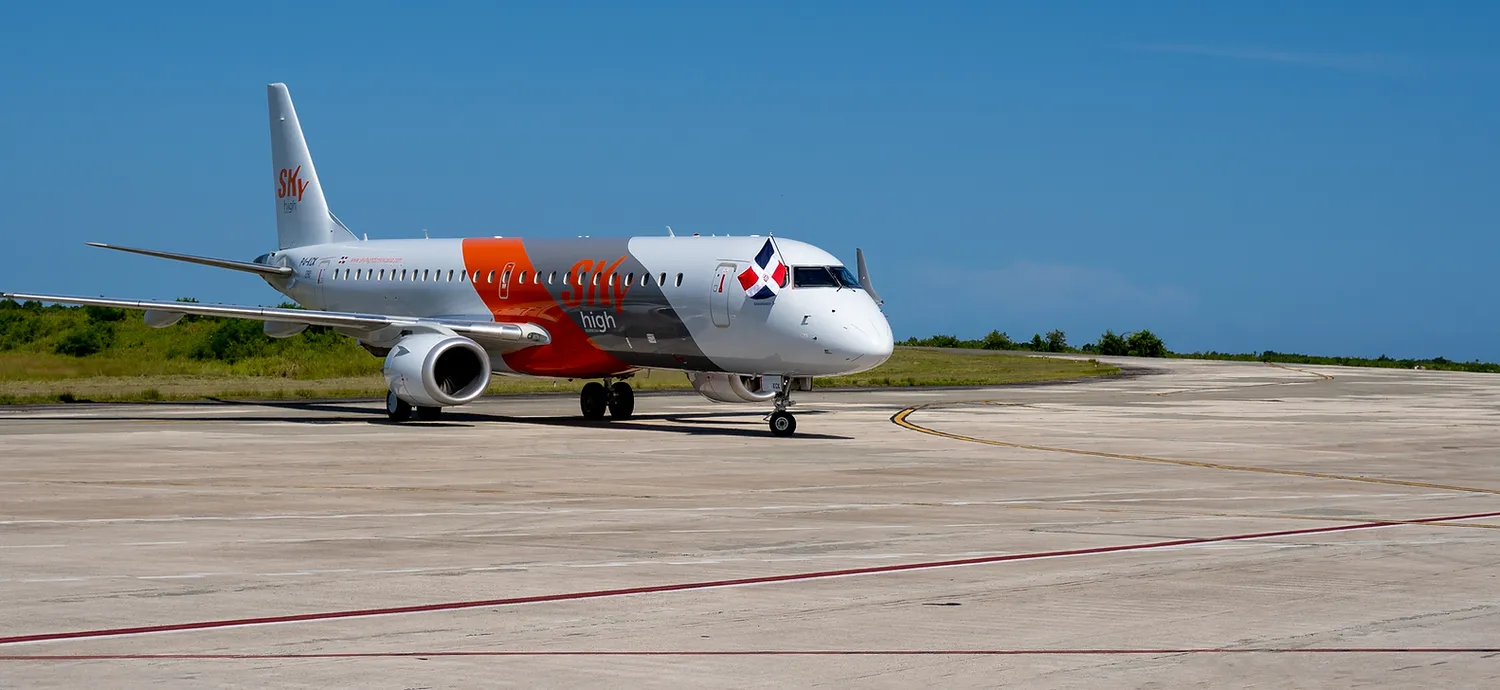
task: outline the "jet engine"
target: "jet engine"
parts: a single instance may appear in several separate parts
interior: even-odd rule
[[[435,407],[461,405],[476,399],[485,390],[491,375],[490,355],[477,343],[465,337],[435,333],[423,333],[404,337],[397,341],[385,358],[383,373],[389,389],[401,399],[417,407]]]
[[[774,399],[776,393],[763,386],[762,377],[712,372],[688,372],[688,377],[696,392],[712,401],[728,403],[764,403]]]

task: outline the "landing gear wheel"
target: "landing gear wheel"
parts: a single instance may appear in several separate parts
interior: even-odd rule
[[[412,411],[412,406],[395,395],[394,391],[390,391],[387,396],[386,403],[386,410],[390,420],[398,423],[406,421],[411,417]]]
[[[791,413],[784,411],[776,411],[770,416],[769,423],[771,431],[775,437],[789,437],[796,431],[796,422],[795,418]]]
[[[608,391],[602,383],[596,381],[585,384],[580,394],[580,406],[583,417],[588,420],[600,420],[604,418],[608,403]]]
[[[424,421],[434,421],[440,418],[442,411],[442,407],[432,407],[420,406],[415,408],[417,419]]]
[[[618,420],[629,419],[633,413],[634,405],[633,388],[626,382],[616,382],[609,388],[612,394],[608,402],[608,409],[611,417]]]

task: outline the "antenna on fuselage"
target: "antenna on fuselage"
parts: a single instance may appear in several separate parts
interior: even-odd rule
[[[428,230],[425,228],[423,228],[424,239],[430,239],[428,234]]]
[[[670,225],[667,225],[666,228],[669,232],[669,236],[674,237],[675,237],[675,233],[672,229]]]

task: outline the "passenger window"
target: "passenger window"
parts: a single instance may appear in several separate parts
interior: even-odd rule
[[[553,271],[549,273],[547,281],[548,285],[554,284],[557,272]]]
[[[400,281],[406,281],[408,274],[408,269],[402,269],[401,274]]]
[[[617,274],[611,272],[607,280],[607,285],[611,286],[615,285]]]
[[[385,280],[385,269],[380,269],[379,274],[379,279],[381,280]]]
[[[680,287],[682,283],[683,279],[683,274],[679,272],[676,276],[675,285],[676,287]]]
[[[592,282],[596,287],[599,283],[599,273],[594,273],[592,277]]]
[[[523,270],[520,274],[518,282],[522,284],[526,283],[527,279],[528,273],[527,271]]]
[[[580,272],[578,278],[577,285],[582,286],[586,285],[588,282],[588,272]]]
[[[451,269],[447,273],[447,282],[453,282],[455,275],[455,271]]]
[[[490,270],[487,276],[486,283],[490,284],[495,283],[496,271]]]
[[[660,274],[658,284],[659,286],[664,287],[667,285],[667,274],[664,272]]]
[[[633,282],[634,276],[633,272],[627,274],[624,284],[626,287],[630,287]]]
[[[511,270],[507,270],[502,273],[501,283],[508,285],[510,282],[511,274]]]

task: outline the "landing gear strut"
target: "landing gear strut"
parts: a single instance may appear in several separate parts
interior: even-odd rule
[[[389,391],[386,400],[386,409],[389,419],[393,422],[399,423],[407,421],[411,417],[412,411],[412,406],[408,403],[397,396],[394,391]]]
[[[604,382],[591,381],[584,386],[580,394],[580,408],[584,419],[596,421],[604,419],[606,411],[616,420],[628,419],[634,412],[634,396],[632,387],[624,381],[613,382],[607,377]]]
[[[386,411],[389,419],[393,422],[400,423],[410,420],[415,409],[417,419],[424,421],[433,421],[439,419],[442,411],[441,407],[418,406],[414,408],[411,404],[397,397],[394,391],[388,391],[386,402]]]
[[[789,391],[784,389],[777,392],[774,399],[775,410],[768,417],[770,429],[773,435],[779,437],[788,437],[794,434],[796,427],[796,420],[794,415],[786,410],[792,403]]]

